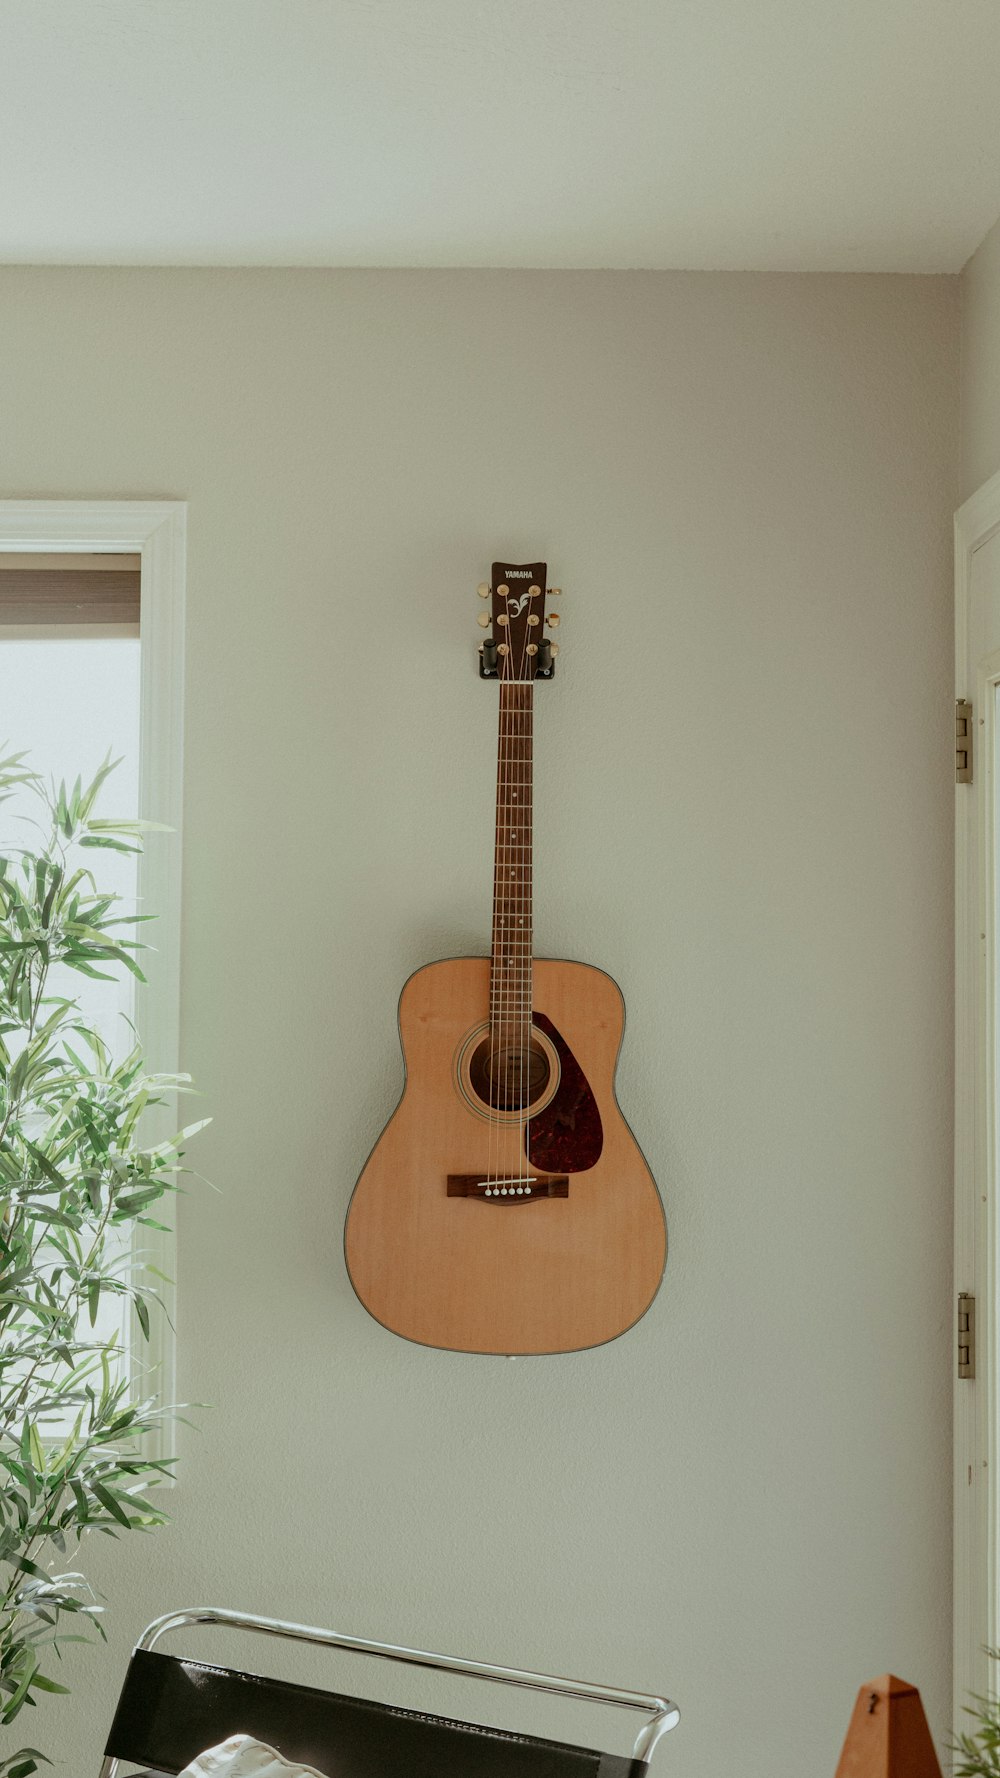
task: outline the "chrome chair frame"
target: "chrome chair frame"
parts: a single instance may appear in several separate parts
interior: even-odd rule
[[[609,1686],[503,1667],[360,1638],[317,1627],[300,1625],[216,1607],[197,1607],[165,1614],[148,1625],[135,1645],[135,1652],[151,1650],[162,1637],[176,1630],[195,1625],[212,1624],[252,1631],[260,1634],[328,1646],[419,1667],[449,1672],[457,1675],[642,1712],[649,1719],[636,1736],[630,1757],[647,1764],[660,1738],[677,1724],[681,1715],[676,1705],[664,1698]],[[122,1759],[107,1757],[100,1767],[99,1778],[120,1778]]]

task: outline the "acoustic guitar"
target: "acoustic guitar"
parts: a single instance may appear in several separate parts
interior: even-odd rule
[[[345,1251],[350,1280],[363,1306],[386,1328],[416,1343],[459,1351],[505,1355],[553,1354],[593,1347],[621,1335],[641,1317],[657,1292],[666,1257],[666,1220],[654,1180],[615,1099],[614,1077],[624,1026],[623,995],[607,973],[580,963],[532,956],[532,795],[534,683],[553,678],[557,646],[546,633],[559,622],[557,611],[547,616],[546,564],[495,563],[480,622],[493,630],[480,649],[480,675],[500,682],[492,954],[429,963],[408,979],[399,1002],[399,1026],[406,1070],[404,1093],[355,1186],[346,1222]]]

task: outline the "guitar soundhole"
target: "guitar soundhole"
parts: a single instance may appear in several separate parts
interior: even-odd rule
[[[470,1065],[470,1080],[474,1091],[483,1103],[498,1111],[512,1112],[526,1110],[543,1095],[550,1079],[550,1062],[544,1050],[537,1042],[531,1042],[527,1047],[498,1040],[493,1042],[488,1035],[479,1044],[473,1054]]]

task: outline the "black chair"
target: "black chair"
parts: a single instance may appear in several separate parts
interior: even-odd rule
[[[680,1719],[676,1706],[662,1698],[399,1647],[221,1609],[201,1608],[170,1613],[149,1625],[134,1649],[98,1778],[124,1778],[124,1769],[143,1768],[134,1778],[175,1778],[199,1753],[241,1732],[276,1748],[285,1758],[314,1766],[332,1778],[644,1778],[656,1743]],[[308,1643],[322,1644],[429,1669],[639,1711],[646,1719],[629,1756],[620,1756],[307,1687],[153,1651],[156,1643],[170,1631],[197,1624],[225,1625]]]

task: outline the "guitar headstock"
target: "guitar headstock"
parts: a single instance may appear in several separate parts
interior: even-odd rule
[[[490,602],[479,615],[479,623],[484,628],[491,628],[491,637],[480,645],[479,668],[481,677],[523,683],[552,678],[558,647],[544,631],[558,627],[559,615],[555,612],[546,613],[546,599],[560,596],[561,589],[552,588],[547,594],[547,565],[543,562],[528,564],[493,562],[491,583],[482,583],[478,590],[481,598]]]

